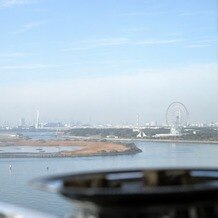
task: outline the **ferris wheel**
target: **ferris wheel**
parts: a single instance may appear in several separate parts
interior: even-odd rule
[[[175,126],[179,127],[186,126],[188,123],[189,114],[187,109],[186,109],[185,105],[179,102],[172,102],[174,103],[170,104],[167,110],[166,115],[166,119],[167,125],[171,126]]]

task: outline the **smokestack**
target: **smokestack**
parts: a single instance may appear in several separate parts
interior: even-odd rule
[[[36,119],[36,121],[35,128],[38,129],[40,125],[39,124],[39,110],[37,110]]]

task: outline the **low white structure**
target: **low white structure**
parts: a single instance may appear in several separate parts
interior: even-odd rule
[[[172,127],[171,125],[170,133],[171,131],[171,135],[176,135],[177,136],[182,135],[181,130],[182,130],[181,127],[177,126],[178,125],[173,125]]]
[[[142,131],[141,130],[137,136],[137,138],[144,138],[148,136]]]

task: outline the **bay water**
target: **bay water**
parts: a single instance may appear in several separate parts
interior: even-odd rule
[[[0,201],[22,206],[57,215],[63,217],[67,212],[71,211],[72,205],[68,200],[55,193],[49,193],[35,189],[28,182],[36,178],[80,172],[88,172],[96,170],[126,169],[139,168],[155,168],[164,167],[168,168],[181,167],[209,167],[218,168],[218,145],[212,144],[165,143],[147,142],[134,142],[142,151],[141,153],[130,155],[104,156],[83,157],[67,158],[0,158]],[[12,167],[11,171],[9,168],[10,164]]]

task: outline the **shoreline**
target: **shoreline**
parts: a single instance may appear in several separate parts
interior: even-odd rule
[[[128,142],[149,142],[166,143],[184,143],[191,144],[189,143],[196,144],[217,144],[218,146],[218,141],[204,140],[205,141],[200,140],[202,141],[194,140],[188,140],[166,139],[135,139],[127,138],[129,139],[125,138],[115,139],[110,138],[112,139],[105,139],[107,140],[117,142],[115,141]]]
[[[69,155],[65,155],[58,153],[46,153],[42,154],[38,153],[4,153],[0,154],[0,158],[71,158],[88,157],[99,157],[124,155],[133,155],[141,152],[141,151],[138,147],[137,150],[133,151],[114,152],[107,152],[88,154]]]
[[[211,144],[218,145],[218,141],[200,141],[194,140],[160,139],[129,139],[122,138],[116,139],[112,138],[102,139],[86,138],[82,138],[72,139],[52,140],[35,140],[20,138],[0,138],[0,147],[21,146],[29,146],[38,148],[47,147],[61,147],[65,146],[80,147],[76,150],[69,151],[47,152],[43,153],[31,152],[4,152],[0,153],[0,158],[72,158],[81,157],[108,156],[127,155],[131,155],[143,152],[136,146],[135,142],[139,142],[171,143],[175,143],[182,144],[180,143],[189,144]]]
[[[66,157],[70,158],[77,157],[105,156],[113,156],[117,155],[136,154],[142,151],[133,143],[126,143],[108,141],[88,140],[38,140],[36,141],[28,139],[2,139],[0,144],[0,148],[6,147],[17,146],[15,147],[24,146],[29,146],[38,148],[47,147],[60,147],[67,146],[78,147],[78,149],[70,151],[62,150],[63,151],[39,153],[35,152],[4,152],[0,153],[0,158],[62,158]]]
[[[206,141],[189,140],[179,140],[165,139],[167,140],[163,139],[158,140],[154,139],[152,139],[150,140],[148,139],[143,142],[150,142],[165,143],[179,143],[194,144],[217,144],[218,146],[218,141],[208,141],[204,140]]]

